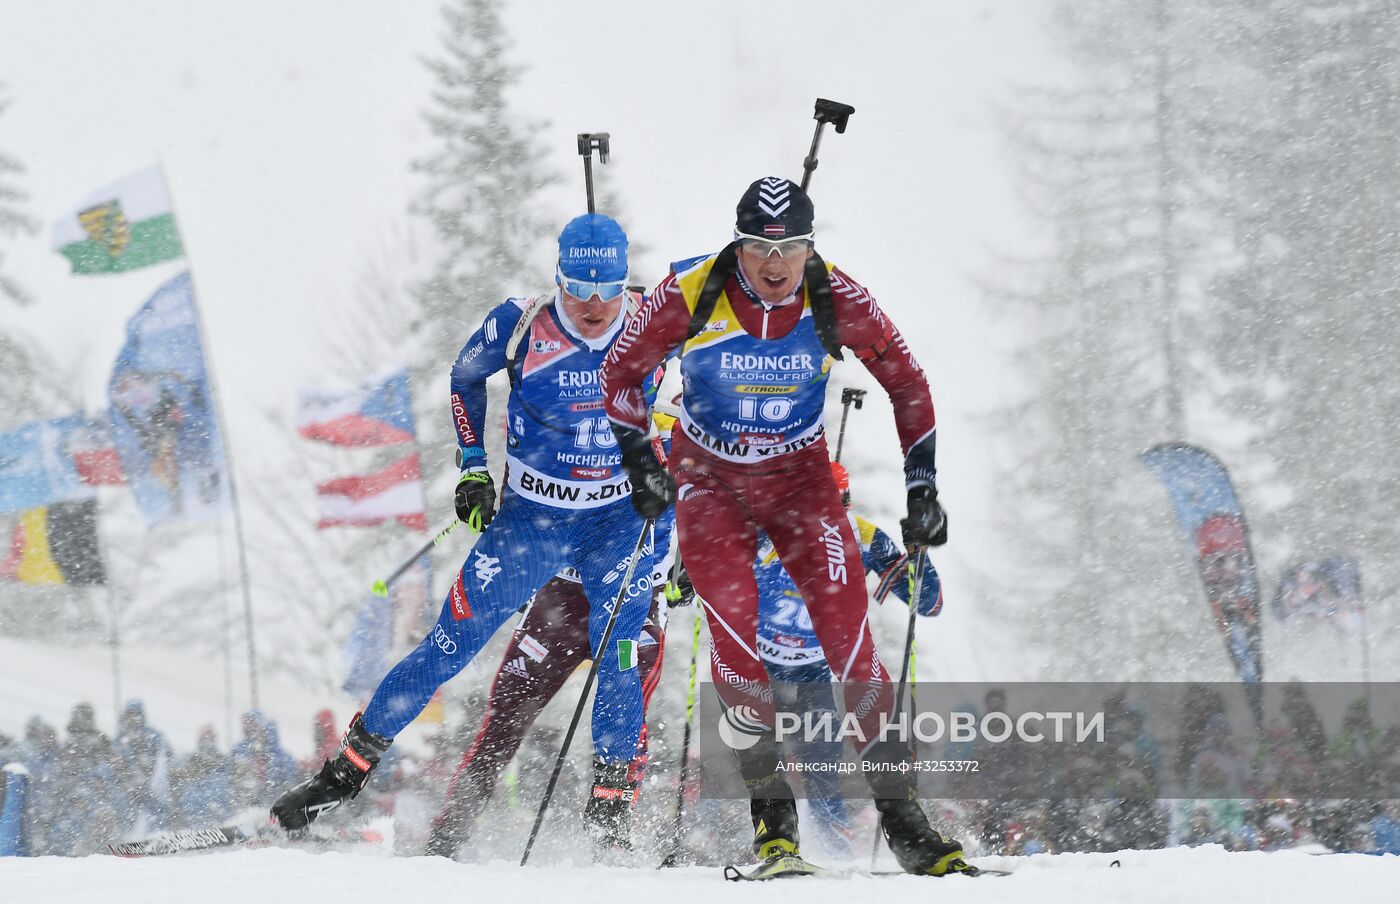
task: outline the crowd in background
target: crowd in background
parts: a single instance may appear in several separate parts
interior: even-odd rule
[[[1104,701],[1110,744],[1084,744],[1070,749],[1048,772],[1045,763],[1014,762],[1028,748],[982,743],[958,752],[1004,780],[1000,799],[948,802],[944,818],[967,829],[986,852],[1017,854],[1071,851],[1108,851],[1216,843],[1232,850],[1268,850],[1315,843],[1337,851],[1400,852],[1400,728],[1377,726],[1364,696],[1351,701],[1331,738],[1302,684],[1285,685],[1281,712],[1255,732],[1230,726],[1222,697],[1206,684],[1189,687],[1169,749],[1150,733],[1141,710],[1114,696]],[[992,690],[985,705],[1001,712],[1006,700]],[[1043,797],[1048,786],[1059,792],[1053,801]]]
[[[1353,702],[1331,738],[1300,687],[1286,692],[1282,714],[1247,745],[1223,724],[1220,698],[1204,686],[1189,696],[1173,746],[1168,750],[1147,731],[1140,711],[1116,698],[1105,701],[1113,744],[1084,744],[1049,769],[1045,763],[1016,762],[1020,748],[983,741],[942,754],[979,761],[981,772],[999,777],[999,799],[953,793],[930,804],[930,811],[979,854],[1125,850],[1214,843],[1233,850],[1270,850],[1314,843],[1335,851],[1400,851],[1400,730],[1377,727],[1363,698]],[[283,747],[276,724],[257,710],[243,714],[241,738],[225,751],[211,726],[201,730],[194,751],[178,756],[160,731],[149,724],[140,701],[126,705],[113,739],[97,729],[91,704],[75,705],[63,732],[35,716],[20,739],[0,736],[0,763],[22,763],[28,774],[24,823],[27,854],[76,856],[105,851],[107,843],[170,829],[218,826],[237,814],[266,807],[276,792],[337,754],[340,726],[327,709],[313,719],[314,749],[301,761]],[[475,719],[439,731],[422,757],[393,748],[356,807],[361,816],[394,816],[401,852],[414,853],[471,738]],[[533,811],[532,770],[546,775],[559,742],[558,731],[545,725],[531,735],[497,792],[498,832],[506,845],[516,823]],[[689,861],[702,862],[743,854],[728,838],[741,838],[746,808],[705,800],[699,788],[689,788],[685,847]],[[673,816],[679,751],[669,750],[657,732],[649,790],[642,797],[648,834],[666,835]],[[1302,792],[1336,787],[1339,777],[1356,793],[1340,799]],[[1005,711],[1005,696],[993,689],[984,702],[989,711]],[[561,795],[579,780],[567,769]]]
[[[275,722],[255,710],[242,718],[243,737],[228,750],[220,749],[213,726],[203,728],[192,753],[177,756],[164,735],[147,721],[143,705],[133,700],[124,707],[114,739],[97,728],[93,705],[84,702],[74,706],[63,733],[37,716],[28,721],[23,738],[11,739],[0,734],[0,762],[21,762],[28,774],[24,823],[26,848],[31,855],[82,855],[102,851],[114,840],[161,830],[214,825],[240,810],[266,801],[273,790],[297,779],[303,766],[283,748]],[[324,738],[338,749],[338,737],[327,712]]]

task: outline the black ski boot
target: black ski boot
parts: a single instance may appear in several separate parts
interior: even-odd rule
[[[801,856],[798,851],[797,810],[797,800],[792,799],[792,790],[782,778],[777,779],[749,792],[749,815],[753,820],[753,855],[761,861],[775,861],[786,856]]]
[[[468,839],[469,835],[466,821],[458,819],[458,814],[453,811],[454,800],[447,803],[448,810],[442,814],[432,823],[428,840],[423,851],[426,855],[443,857],[449,859],[455,858],[457,852]]]
[[[594,781],[583,814],[584,825],[598,847],[605,850],[632,851],[631,837],[632,817],[640,786],[634,774],[633,763],[609,764],[595,757],[594,764]]]
[[[323,814],[358,795],[367,782],[370,774],[390,745],[392,740],[371,733],[364,728],[361,714],[356,713],[342,742],[342,750],[334,760],[327,760],[317,775],[285,791],[274,804],[271,810],[273,816],[285,831],[295,831],[303,829]]]
[[[880,825],[884,836],[900,867],[908,873],[940,876],[952,873],[976,874],[979,870],[965,862],[960,843],[934,830],[917,802],[910,800],[877,799],[875,803],[880,814]]]

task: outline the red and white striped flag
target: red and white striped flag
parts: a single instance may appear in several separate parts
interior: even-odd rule
[[[420,478],[419,457],[415,452],[374,473],[342,477],[320,483],[317,487],[320,516],[318,529],[340,526],[376,526],[392,519],[405,526],[422,531],[427,529],[424,500]]]

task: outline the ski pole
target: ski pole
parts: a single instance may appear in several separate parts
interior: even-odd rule
[[[653,519],[648,518],[644,522],[617,597],[614,603],[593,660],[560,750],[520,861],[522,867],[526,865],[542,824],[562,769],[567,754],[589,696],[601,662],[607,651],[611,637],[643,548],[654,523]]]
[[[898,686],[894,712],[895,722],[899,722],[902,709],[905,690],[910,678],[911,668],[914,661],[914,643],[918,602],[922,591],[925,557],[923,547],[911,546],[911,555],[917,555],[917,562],[911,561],[908,566],[910,574],[909,616],[907,624],[901,674]],[[876,865],[879,849],[879,844],[882,834],[877,822],[877,830],[873,841],[871,857],[871,869]]]
[[[610,150],[610,133],[603,133],[578,133],[577,138],[578,153],[583,157],[587,200],[587,209],[589,213],[595,213],[595,200],[592,169],[592,150],[597,149],[599,157],[600,164],[607,164]]]
[[[858,410],[863,408],[863,400],[867,393],[865,390],[846,388],[842,390],[841,401],[843,411],[839,430],[837,447],[834,460],[838,463],[841,459],[848,414],[852,404]]]
[[[828,123],[832,124],[838,134],[844,133],[849,118],[856,111],[853,106],[829,100],[818,98],[815,103],[814,118],[817,122],[809,154],[803,161],[804,173],[800,188],[805,192],[809,185],[812,174],[818,165],[817,155],[824,126]]]
[[[858,409],[863,408],[863,400],[867,392],[859,389],[845,388],[842,392],[841,401],[843,409],[834,462],[839,463],[842,455],[847,419],[851,405]],[[842,504],[849,508],[851,496],[848,482],[846,487],[842,491]]]
[[[377,597],[388,597],[388,588],[421,557],[440,544],[463,522],[455,518],[398,567],[386,578],[376,580],[373,584],[371,590]]]
[[[685,792],[689,777],[689,764],[698,662],[701,634],[702,610],[697,606],[694,623],[692,642],[692,653],[689,669],[689,679],[686,706],[686,719],[683,733],[682,756],[675,817],[672,835],[671,850],[662,862],[660,868],[674,867],[678,865],[678,856],[681,841]]]

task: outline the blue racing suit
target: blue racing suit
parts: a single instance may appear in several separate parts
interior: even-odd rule
[[[484,470],[487,460],[480,433],[487,420],[486,377],[509,367],[512,385],[507,406],[507,478],[500,509],[465,560],[435,625],[415,649],[385,676],[363,714],[365,729],[391,739],[419,714],[438,687],[468,664],[507,619],[561,568],[575,568],[590,606],[589,637],[593,655],[600,662],[591,724],[595,753],[609,763],[629,762],[635,754],[643,721],[643,695],[635,653],[668,542],[673,515],[668,512],[645,537],[607,652],[597,649],[644,524],[631,505],[629,485],[604,407],[597,371],[622,326],[623,316],[599,340],[581,340],[554,296],[535,299],[511,298],[494,309],[463,349],[452,368],[452,412],[463,470]],[[508,361],[512,335],[529,310],[532,317]]]
[[[759,593],[759,619],[756,643],[782,709],[813,714],[815,720],[827,712],[833,713],[833,725],[840,722],[831,688],[833,666],[826,661],[800,593],[765,534],[761,537],[754,569]],[[834,859],[850,860],[850,822],[840,790],[840,774],[834,771],[803,771],[801,775],[809,810],[816,817],[817,841]],[[873,596],[881,603],[892,592],[907,604],[911,592],[906,555],[887,534],[868,521],[851,513],[848,517],[860,544],[863,568],[880,579]],[[840,763],[843,751],[842,742],[805,741],[799,736],[794,744],[789,740],[789,752],[805,763]],[[926,559],[917,610],[922,615],[937,615],[942,605],[941,581],[932,563]],[[844,672],[844,664],[834,664]]]

